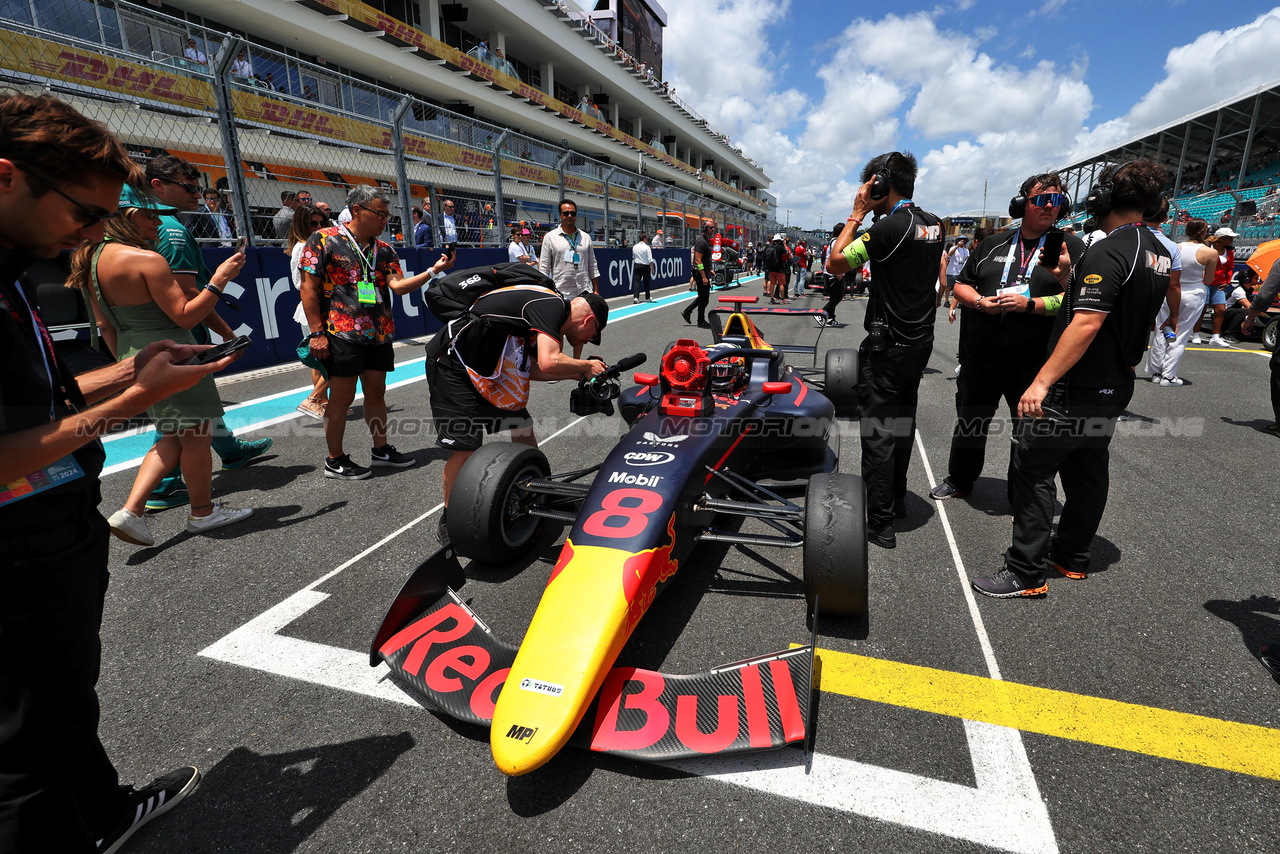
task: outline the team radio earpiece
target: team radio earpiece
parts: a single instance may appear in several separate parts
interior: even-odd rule
[[[898,152],[892,152],[887,156],[879,169],[874,173],[868,195],[871,200],[878,201],[888,197],[891,188],[892,174],[889,165],[895,157],[901,156]]]

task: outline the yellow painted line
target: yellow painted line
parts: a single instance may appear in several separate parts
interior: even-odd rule
[[[821,691],[1063,738],[1280,781],[1280,730],[924,667],[819,649]]]
[[[1271,357],[1272,352],[1260,349],[1256,350],[1226,347],[1228,348],[1214,347],[1186,347],[1186,351],[1205,352],[1224,352],[1247,353]]]

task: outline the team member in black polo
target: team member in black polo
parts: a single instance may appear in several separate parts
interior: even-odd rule
[[[1044,595],[1047,562],[1068,578],[1085,579],[1089,563],[1089,548],[1105,508],[1109,484],[1109,446],[1116,419],[1132,397],[1135,379],[1134,368],[1146,351],[1148,332],[1169,287],[1171,265],[1170,253],[1142,222],[1144,212],[1158,208],[1167,177],[1163,167],[1145,160],[1106,168],[1086,202],[1107,237],[1088,247],[1077,265],[1052,334],[1050,356],[1019,401],[1018,414],[1024,420],[1011,471],[1014,518],[1012,542],[1004,557],[1004,566],[992,576],[974,578],[971,585],[981,593],[998,598]],[[1056,491],[1055,474],[1062,478],[1065,495],[1057,535],[1050,541]],[[1054,272],[1066,283],[1068,272],[1061,264]]]
[[[555,380],[599,375],[607,366],[597,359],[576,359],[563,352],[562,337],[577,349],[588,343],[598,344],[608,318],[608,305],[600,295],[589,291],[567,301],[547,278],[546,288],[522,285],[498,289],[479,296],[465,315],[449,323],[427,344],[425,368],[438,445],[453,450],[443,469],[443,490],[446,513],[454,480],[471,454],[481,447],[484,434],[511,429],[511,440],[537,448],[532,422],[526,407],[529,380]],[[442,514],[437,533],[442,544],[448,543],[445,514]]]
[[[700,236],[693,247],[693,276],[697,289],[696,301],[681,312],[686,325],[691,322],[690,314],[696,309],[698,317],[697,325],[704,328],[708,326],[705,316],[705,310],[709,301],[712,272],[712,253],[710,242],[714,229],[714,223],[708,221],[703,223]]]
[[[956,279],[953,292],[961,308],[961,369],[957,383],[957,421],[954,428],[947,477],[929,493],[935,501],[968,495],[982,471],[989,425],[1002,396],[1014,417],[1017,403],[1047,358],[1048,347],[1063,288],[1052,272],[1058,257],[1047,267],[1040,263],[1046,236],[1054,222],[1071,209],[1060,178],[1055,172],[1028,177],[1010,204],[1010,215],[1023,220],[1019,229],[990,238],[974,249]],[[1072,262],[1078,259],[1085,245],[1072,234],[1063,238]]]
[[[911,202],[918,167],[913,155],[894,152],[875,157],[864,167],[853,210],[835,243],[826,272],[839,277],[870,260],[872,283],[864,324],[869,334],[860,347],[859,409],[863,420],[862,470],[868,493],[868,534],[870,541],[888,549],[896,546],[892,518],[905,516],[906,479],[914,433],[919,381],[933,349],[936,287],[943,249],[940,219]],[[866,215],[875,212],[879,221],[855,240],[854,236]]]

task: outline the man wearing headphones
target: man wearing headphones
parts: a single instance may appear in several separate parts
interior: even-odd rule
[[[862,418],[862,473],[867,488],[869,541],[885,548],[897,547],[892,519],[905,517],[906,480],[914,434],[919,382],[934,346],[935,291],[943,250],[941,219],[917,207],[911,200],[918,169],[916,159],[909,153],[890,152],[874,158],[864,166],[852,213],[834,244],[826,271],[838,277],[871,261],[872,284],[863,327],[870,333],[860,346],[859,408]],[[876,223],[857,239],[853,238],[868,213],[876,214]]]
[[[956,277],[953,293],[961,308],[961,368],[957,383],[957,419],[953,432],[947,477],[929,493],[935,501],[967,496],[983,469],[988,428],[1002,396],[1008,404],[1011,416],[1015,418],[1018,401],[1044,364],[1063,288],[1051,272],[1059,257],[1047,258],[1044,250],[1054,222],[1070,211],[1071,203],[1056,172],[1029,176],[1009,204],[1009,216],[1022,220],[1020,228],[992,237],[974,250]],[[1085,244],[1072,234],[1063,238],[1073,264],[1080,257]]]
[[[1019,433],[1012,469],[1013,536],[1002,568],[990,576],[971,579],[976,591],[997,599],[1047,594],[1046,572],[1050,565],[1067,578],[1085,579],[1089,563],[1089,549],[1105,508],[1109,484],[1109,445],[1116,421],[1133,395],[1136,366],[1145,354],[1148,332],[1168,290],[1172,263],[1169,252],[1142,222],[1159,209],[1167,175],[1162,165],[1138,160],[1108,167],[1087,197],[1087,208],[1107,237],[1086,249],[1073,275],[1066,245],[1053,272],[1066,291],[1052,334],[1050,356],[1018,401]],[[1051,538],[1056,493],[1055,476],[1061,476],[1065,495],[1057,535]]]
[[[697,325],[702,328],[710,327],[705,317],[705,310],[709,300],[712,274],[712,252],[710,244],[716,225],[711,221],[703,221],[701,235],[693,248],[693,277],[697,290],[697,299],[681,312],[684,323],[691,324],[691,313],[696,309],[698,318]]]

